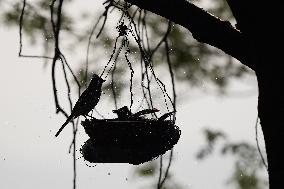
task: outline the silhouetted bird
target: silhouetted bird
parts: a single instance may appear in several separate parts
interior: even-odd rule
[[[132,113],[128,108],[127,106],[123,106],[123,107],[116,110],[113,110],[113,113],[116,113],[118,117],[119,120],[127,120],[131,119],[132,115]]]
[[[151,113],[158,112],[159,110],[155,108],[151,109],[145,109],[133,114],[128,108],[127,106],[123,106],[123,107],[116,110],[113,110],[113,113],[116,113],[118,117],[119,120],[132,120],[139,119],[141,115],[149,114]]]
[[[94,74],[91,80],[89,85],[85,91],[81,94],[72,111],[70,116],[69,116],[65,122],[58,131],[55,136],[57,137],[63,129],[71,120],[76,118],[81,115],[86,116],[97,104],[100,98],[101,94],[101,90],[102,84],[105,80],[104,80],[100,77],[98,75]]]

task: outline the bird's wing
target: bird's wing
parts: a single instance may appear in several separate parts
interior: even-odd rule
[[[71,116],[73,113],[74,118],[78,117],[78,116],[82,115],[82,111],[84,108],[88,103],[88,99],[89,99],[91,95],[90,96],[90,92],[87,88],[80,96],[76,103],[75,104],[72,110]]]
[[[95,107],[99,100],[100,99],[101,91],[94,90],[90,90],[88,89],[84,91],[76,103],[74,107],[72,112],[74,112],[74,118],[75,118],[81,115],[85,115],[87,114]]]

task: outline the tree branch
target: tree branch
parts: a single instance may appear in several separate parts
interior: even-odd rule
[[[255,20],[258,20],[259,16],[259,14],[256,14],[255,10],[256,8],[256,2],[254,1],[248,1],[238,0],[240,1],[232,0],[226,0],[236,20],[237,24],[236,23],[236,28],[242,32],[243,34],[247,35],[251,28],[254,28],[256,23]]]
[[[249,49],[245,39],[241,32],[236,29],[227,21],[223,21],[210,14],[204,10],[192,4],[185,0],[157,0],[153,1],[149,0],[126,0],[127,2],[135,5],[141,8],[152,12],[168,19],[188,29],[192,34],[194,38],[200,42],[206,43],[222,50],[226,53],[237,59],[245,65],[249,67],[254,70],[255,66],[251,60]]]

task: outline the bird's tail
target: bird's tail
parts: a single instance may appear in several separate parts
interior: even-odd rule
[[[69,116],[65,122],[60,128],[55,135],[55,137],[57,137],[67,124],[72,120],[73,116]]]

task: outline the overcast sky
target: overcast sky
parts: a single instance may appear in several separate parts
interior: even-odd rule
[[[0,81],[1,90],[0,107],[0,189],[29,189],[33,188],[48,189],[59,189],[72,188],[72,155],[68,153],[68,148],[71,141],[71,125],[63,131],[58,138],[53,138],[56,131],[65,120],[63,116],[55,114],[55,109],[51,83],[50,64],[45,69],[41,60],[33,59],[18,58],[18,34],[16,28],[0,28],[0,46],[1,58]],[[229,187],[224,184],[233,168],[232,159],[215,156],[202,162],[196,161],[195,155],[199,148],[203,144],[202,129],[206,127],[224,131],[234,141],[247,141],[255,144],[254,128],[257,111],[257,90],[255,77],[249,81],[255,84],[251,87],[254,92],[250,95],[219,97],[209,94],[189,94],[187,99],[178,104],[177,123],[182,133],[180,140],[174,149],[174,163],[172,169],[176,181],[186,188],[197,189],[205,189],[209,186],[213,189],[224,189]],[[120,188],[126,189],[140,188],[146,185],[141,178],[134,177],[132,173],[135,166],[126,164],[99,164],[94,168],[87,167],[82,158],[77,161],[78,167],[78,189],[105,188]],[[88,138],[81,127],[78,134],[79,146]],[[231,87],[233,91],[243,91],[245,83],[237,82]],[[263,147],[262,134],[259,141]],[[106,106],[104,103],[99,106]],[[187,93],[182,95],[187,97]]]

